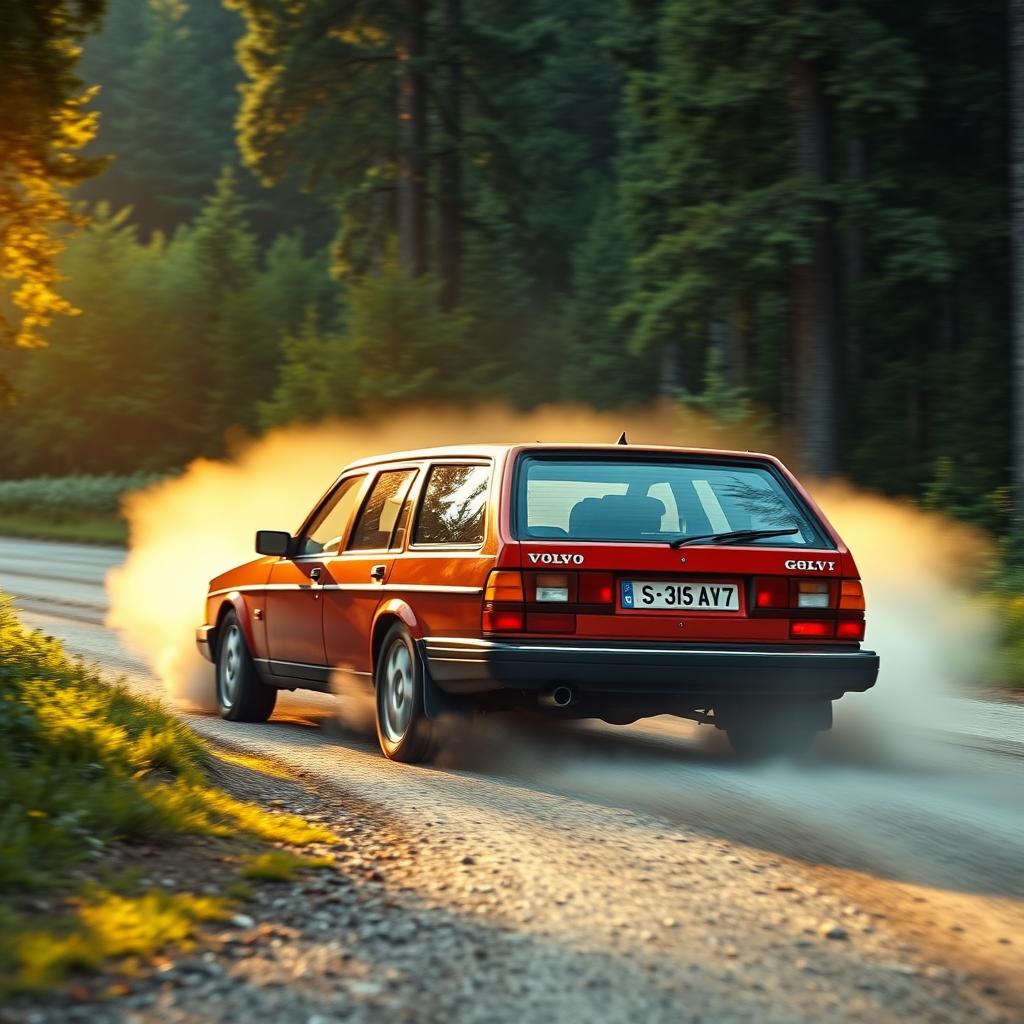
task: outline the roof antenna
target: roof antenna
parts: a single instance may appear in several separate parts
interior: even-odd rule
[[[618,445],[627,445],[628,443],[625,430],[620,435],[616,443]]]

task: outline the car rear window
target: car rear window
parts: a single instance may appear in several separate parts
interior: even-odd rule
[[[521,538],[665,542],[681,537],[710,535],[748,529],[796,529],[794,534],[750,541],[762,546],[833,546],[799,498],[768,465],[753,463],[650,459],[575,459],[526,457],[518,485],[518,533]]]

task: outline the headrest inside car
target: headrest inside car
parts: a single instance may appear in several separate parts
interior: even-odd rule
[[[585,498],[575,504],[571,510],[569,520],[569,533],[571,537],[597,539],[625,539],[660,532],[665,506],[660,500],[647,496],[607,495],[600,498]]]

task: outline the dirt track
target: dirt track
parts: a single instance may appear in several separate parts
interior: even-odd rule
[[[437,767],[413,768],[387,763],[364,731],[339,723],[333,698],[287,696],[269,725],[234,725],[204,716],[187,716],[196,729],[211,738],[279,760],[300,773],[301,785],[288,802],[376,823],[361,838],[363,860],[382,864],[382,883],[391,893],[364,921],[356,909],[319,931],[294,936],[301,963],[274,991],[277,1003],[238,1003],[235,987],[265,991],[259,980],[228,975],[199,1002],[189,1002],[189,987],[160,1009],[139,1007],[166,1020],[233,1019],[263,1010],[284,1021],[366,1014],[365,1019],[474,1020],[1024,1021],[1024,709],[961,701],[947,707],[957,735],[927,733],[888,743],[866,726],[844,728],[847,699],[840,705],[839,728],[807,766],[740,767],[704,730],[660,720],[643,728],[555,730],[524,721],[483,723],[469,735],[459,731]],[[68,646],[151,692],[157,686],[144,666],[104,628],[103,575],[121,554],[100,549],[0,540],[0,588],[15,594],[27,621],[66,639]],[[404,935],[389,967],[402,981],[358,994],[317,974],[317,949],[338,937],[335,926],[375,963],[390,933]],[[320,911],[322,893],[310,892],[299,906],[266,910],[300,924]]]

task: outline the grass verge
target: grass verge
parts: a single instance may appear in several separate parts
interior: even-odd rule
[[[126,495],[153,485],[164,478],[158,475],[137,473],[129,475],[77,475],[0,481],[0,533],[24,537],[100,543],[124,544],[127,536],[127,526],[121,514],[122,504]]]
[[[93,544],[126,545],[128,536],[127,522],[117,514],[83,514],[71,519],[57,518],[38,513],[0,512],[0,535],[31,539]]]
[[[296,816],[271,812],[235,797],[209,783],[205,771],[210,754],[201,740],[162,706],[103,680],[79,661],[68,658],[59,642],[21,625],[6,598],[0,595],[0,837],[0,995],[54,982],[74,967],[94,967],[108,957],[149,953],[189,938],[199,921],[228,912],[230,896],[212,898],[191,893],[142,892],[134,894],[86,887],[78,867],[83,860],[101,860],[110,843],[170,841],[182,835],[216,836],[299,846],[335,842],[333,834]],[[27,894],[48,890],[62,892],[71,913],[41,928],[24,909]],[[292,870],[319,866],[293,854]]]

